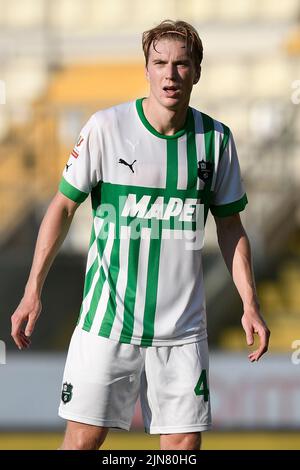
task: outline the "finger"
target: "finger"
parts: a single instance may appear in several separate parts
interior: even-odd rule
[[[30,346],[30,342],[29,344],[25,339],[21,338],[20,339],[21,345],[21,349],[26,349]]]
[[[252,353],[248,355],[248,357],[251,362],[258,361],[263,354],[267,351],[267,349],[263,350],[259,349],[257,350]]]
[[[261,356],[268,350],[268,338],[267,334],[264,330],[259,332],[260,344],[259,348],[248,355],[248,359],[249,358],[251,362],[258,361]]]
[[[23,329],[22,331],[21,329],[20,334],[25,340],[26,338],[26,341],[31,342],[31,339],[28,337],[26,335]]]
[[[20,340],[21,338],[22,342],[26,344],[26,346],[28,346],[32,343],[31,342],[30,338],[26,337],[25,333],[22,330],[20,334]]]
[[[28,337],[30,337],[34,329],[37,318],[36,316],[29,316],[29,319],[27,323],[25,331],[25,335]]]
[[[246,341],[248,346],[251,346],[253,344],[254,340],[253,332],[252,330],[247,328],[245,331],[246,333]]]
[[[258,330],[258,335],[260,340],[260,344],[258,349],[259,357],[264,353],[266,352],[268,348],[269,336],[267,333],[267,330],[263,328]]]
[[[24,331],[20,329],[21,327],[21,322],[16,322],[13,327],[12,336],[14,340],[15,343],[19,349],[23,349],[24,347],[28,347],[30,339],[26,338]],[[19,325],[16,324],[19,323]]]
[[[12,336],[18,334],[20,330],[22,322],[22,317],[20,316],[13,316],[11,320],[12,325],[11,332]]]
[[[11,335],[15,343],[20,350],[22,347],[22,343],[20,339],[20,335],[21,321],[19,320],[13,323]]]
[[[250,362],[257,361],[261,357],[264,352],[262,348],[259,348],[257,349],[248,355],[248,358],[252,361]]]
[[[256,361],[258,361],[261,356],[267,351],[267,347],[266,346],[262,348],[259,348],[258,352],[257,350],[257,354]]]
[[[18,334],[12,334],[13,339],[18,348],[18,349],[22,349],[22,344],[21,339],[20,339]]]
[[[257,357],[256,352],[254,355],[254,353],[248,356],[248,357],[250,361],[250,362],[254,362],[257,361]]]
[[[25,331],[21,330],[18,336],[18,338],[22,346],[22,350],[23,348],[27,348],[29,347],[31,343],[30,339],[26,337],[24,332]]]
[[[14,339],[18,346],[22,346],[22,347],[26,346],[30,343],[30,339],[26,337],[24,331],[21,330],[21,331],[14,335]]]

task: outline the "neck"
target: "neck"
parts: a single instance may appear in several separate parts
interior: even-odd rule
[[[162,106],[150,95],[149,97],[143,100],[143,110],[146,118],[151,125],[155,130],[161,134],[166,135],[174,135],[183,128],[186,121],[187,113],[188,109],[188,105],[185,104],[179,108],[175,110],[166,108]]]

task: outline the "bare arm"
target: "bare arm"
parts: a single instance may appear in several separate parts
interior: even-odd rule
[[[19,305],[12,316],[12,336],[19,350],[29,346],[30,342],[29,337],[32,333],[41,310],[41,302],[40,298],[44,282],[59,249],[67,234],[78,204],[69,199],[62,194],[58,192],[55,196],[50,204],[41,224],[36,244],[31,271],[25,289],[24,295]]]
[[[248,356],[251,362],[256,361],[267,351],[268,347],[270,332],[260,312],[260,307],[256,291],[249,239],[241,222],[239,214],[223,218],[215,217],[219,244],[224,260],[236,286],[243,303],[244,312],[241,321],[246,334],[247,345],[252,345],[254,340],[254,333],[258,334],[260,341],[258,349],[250,354]]]

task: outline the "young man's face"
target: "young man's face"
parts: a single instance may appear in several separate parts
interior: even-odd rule
[[[193,85],[200,79],[196,73],[193,61],[186,47],[185,42],[175,39],[161,39],[156,44],[154,49],[152,42],[149,53],[148,64],[146,68],[146,76],[150,83],[150,94],[163,106],[170,109],[176,110],[188,105]]]

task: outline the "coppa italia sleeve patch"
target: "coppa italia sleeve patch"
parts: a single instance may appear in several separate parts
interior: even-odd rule
[[[81,135],[80,135],[75,145],[75,146],[72,151],[71,154],[74,158],[78,158],[79,154],[79,152],[75,149],[77,148],[81,145],[84,139]]]
[[[82,136],[80,135],[76,144],[76,147],[79,147],[83,141],[84,140]]]

